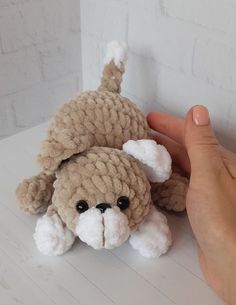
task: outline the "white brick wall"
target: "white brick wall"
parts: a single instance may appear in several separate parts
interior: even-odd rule
[[[23,129],[39,123],[49,118],[55,111],[59,104],[63,102],[73,95],[75,91],[79,91],[82,79],[81,74],[81,48],[80,25],[80,5],[79,0],[0,0],[0,138],[11,134]]]
[[[163,13],[168,16],[176,18],[205,27],[209,29],[214,29],[219,30],[226,33],[236,33],[235,24],[236,8],[236,4],[234,0],[200,0],[196,1],[192,0],[160,0],[162,5]]]
[[[22,49],[17,52],[15,52],[0,54],[0,96],[8,95],[29,87],[34,84],[39,82],[42,80],[42,76],[40,64],[39,55],[34,48],[25,48],[27,49]]]
[[[7,98],[12,106],[13,110],[15,114],[15,120],[16,126],[22,128],[30,126],[35,124],[38,120],[38,118],[45,120],[49,119],[51,115],[59,105],[67,101],[68,97],[70,97],[74,95],[76,84],[76,80],[70,77],[65,77],[55,81],[45,83],[40,86],[33,86],[28,89],[15,94],[11,94]],[[30,114],[30,116],[26,116],[26,109]]]
[[[57,29],[53,26],[56,25],[57,14],[54,15],[50,14],[50,10],[45,6],[45,1],[28,1],[19,5],[11,5],[0,9],[0,23],[2,47],[3,52],[9,52],[18,50],[25,47],[52,40],[54,39],[57,33]],[[51,17],[54,17],[55,20],[50,21]]]
[[[106,43],[113,39],[123,40],[128,44],[130,52],[123,84],[123,93],[131,98],[146,112],[153,110],[165,110],[183,116],[192,105],[202,103],[209,107],[214,125],[224,144],[236,150],[236,17],[236,0],[84,0],[0,0],[0,137],[5,136],[49,118],[57,106],[79,89],[83,83],[83,89],[93,89],[99,86]]]
[[[200,39],[196,41],[194,56],[193,59],[193,74],[198,77],[212,84],[234,92],[236,92],[236,49],[232,45],[223,43],[209,39]]]
[[[81,0],[81,29],[82,51],[82,64],[83,84],[85,89],[95,88],[99,85],[103,62],[104,49],[107,42],[112,39],[125,40],[129,47],[130,54],[123,85],[123,93],[136,101],[144,111],[157,110],[168,111],[183,116],[192,105],[202,103],[208,106],[216,129],[223,143],[236,151],[236,34],[236,2],[232,0],[121,0]]]

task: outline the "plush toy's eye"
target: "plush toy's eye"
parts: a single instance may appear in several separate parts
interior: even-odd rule
[[[128,208],[130,203],[129,198],[125,196],[122,196],[118,198],[117,202],[117,206],[122,210],[124,210]]]
[[[89,209],[89,207],[86,201],[84,200],[79,200],[76,205],[76,210],[80,213],[82,213]]]

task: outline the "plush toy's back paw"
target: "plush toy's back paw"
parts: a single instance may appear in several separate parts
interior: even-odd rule
[[[155,183],[151,184],[151,186],[152,200],[155,205],[166,208],[168,210],[172,210],[176,212],[180,212],[184,210],[185,210],[186,195],[189,181],[187,178],[177,173],[173,173],[170,178],[170,179],[161,184],[159,183]]]
[[[74,143],[73,147],[66,147],[66,144],[64,145],[60,142],[53,139],[48,140],[47,138],[46,140],[42,142],[41,150],[39,155],[37,157],[37,161],[39,165],[43,171],[49,174],[55,172],[62,160],[64,160],[68,158],[72,155],[79,152],[79,151],[76,145]]]
[[[39,175],[31,177],[22,181],[17,187],[16,194],[20,208],[27,213],[33,214],[37,214],[45,212],[47,208],[51,203],[51,199],[54,191],[53,184],[55,177],[54,175],[47,175],[44,173],[40,173]]]

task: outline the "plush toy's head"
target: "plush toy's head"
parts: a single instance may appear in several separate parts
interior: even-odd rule
[[[123,150],[105,147],[93,147],[62,162],[55,174],[54,189],[52,197],[52,203],[48,208],[47,212],[42,218],[38,220],[34,237],[40,251],[48,255],[56,255],[61,254],[68,250],[76,237],[96,249],[104,248],[109,249],[120,246],[131,235],[143,226],[144,232],[140,231],[142,238],[151,232],[152,237],[148,237],[148,244],[144,246],[136,237],[131,238],[134,247],[141,247],[140,251],[146,248],[144,256],[154,256],[165,252],[170,244],[171,239],[169,230],[164,217],[153,211],[150,223],[145,222],[151,208],[151,202],[150,181],[163,182],[171,175],[171,159],[166,149],[152,140],[130,140],[123,145]],[[20,185],[20,190],[36,188],[29,180]],[[153,234],[153,229],[157,231],[157,235]],[[44,183],[40,181],[38,185]]]
[[[150,185],[146,175],[137,160],[120,150],[110,148],[94,147],[82,154],[75,156],[61,166],[56,175],[57,178],[54,184],[55,189],[53,197],[53,203],[57,209],[58,213],[68,228],[72,230],[79,238],[95,248],[109,248],[118,246],[128,238],[130,231],[135,229],[144,219],[148,212],[150,207]]]

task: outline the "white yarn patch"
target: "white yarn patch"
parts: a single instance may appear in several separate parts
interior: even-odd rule
[[[103,218],[101,212],[96,208],[90,208],[85,212],[80,215],[77,226],[76,227],[76,232],[79,238],[84,242],[91,246],[95,249],[101,249],[103,246]]]
[[[163,182],[170,178],[171,172],[171,159],[170,155],[164,146],[158,144],[153,140],[141,140],[133,141],[135,140],[130,140],[123,144],[123,149],[124,151],[140,161],[145,172],[150,182]]]
[[[131,234],[129,241],[131,245],[134,249],[138,250],[141,255],[147,258],[153,258],[161,255],[167,252],[168,249],[172,242],[171,233],[168,226],[166,217],[161,213],[157,211],[155,207],[152,206],[148,215],[145,220],[134,233]]]
[[[125,63],[125,62],[127,59],[127,48],[124,42],[112,41],[107,45],[106,57],[105,60],[105,64],[108,64],[112,61],[110,60],[114,60],[115,65],[119,68],[120,68],[121,63]]]
[[[119,246],[128,239],[130,233],[130,229],[128,224],[128,220],[125,214],[122,213],[118,207],[109,208],[102,214],[99,209],[93,207],[88,210],[80,215],[76,229],[77,234],[80,239],[95,249],[100,249],[102,248],[111,249]]]
[[[127,240],[130,234],[130,230],[127,217],[124,213],[122,213],[118,207],[114,207],[111,209],[107,209],[105,213],[104,214],[104,226],[105,230],[104,231],[105,243],[104,247],[107,249],[112,249],[112,248],[120,246],[123,242]]]
[[[34,236],[33,236],[39,251],[46,255],[53,256],[60,255],[64,253],[69,250],[74,242],[75,238],[74,234],[67,228],[63,226],[63,224],[60,218],[57,214],[52,214],[54,215],[50,216],[45,215],[38,220],[36,226]]]

